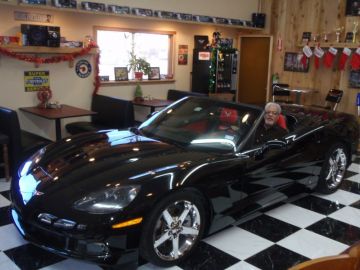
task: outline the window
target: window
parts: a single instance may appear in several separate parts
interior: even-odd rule
[[[137,57],[141,57],[145,59],[150,63],[151,67],[159,67],[161,78],[165,78],[169,74],[173,74],[172,60],[173,58],[173,48],[174,32],[164,32],[146,31],[123,29],[116,29],[96,28],[96,33],[97,43],[100,49],[100,53],[99,76],[109,76],[109,80],[114,80],[114,67],[127,67],[130,59],[130,52],[133,52]],[[132,71],[129,75],[129,79],[133,79],[134,75]]]

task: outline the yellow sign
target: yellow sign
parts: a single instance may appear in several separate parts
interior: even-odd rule
[[[43,88],[50,88],[49,77],[49,71],[25,71],[24,74],[24,80],[25,90],[26,92],[30,92],[37,91]]]

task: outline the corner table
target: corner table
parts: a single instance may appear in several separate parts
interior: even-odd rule
[[[150,109],[150,113],[152,113],[154,112],[156,108],[162,107],[166,107],[174,102],[175,101],[170,100],[152,99],[151,100],[147,100],[139,101],[132,100],[133,105],[147,107],[151,108]]]
[[[56,140],[60,140],[62,138],[61,133],[61,119],[66,118],[74,117],[87,116],[96,114],[96,112],[64,104],[60,106],[62,107],[56,108],[40,108],[36,106],[30,107],[23,107],[19,108],[20,110],[40,117],[52,120],[55,120],[56,138]]]

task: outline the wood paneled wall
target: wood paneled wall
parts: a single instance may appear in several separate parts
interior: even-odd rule
[[[340,56],[342,52],[342,48],[338,49],[338,53],[332,69],[325,68],[322,63],[323,58],[320,62],[320,68],[316,69],[314,63],[314,57],[311,58],[309,72],[305,73],[284,71],[283,69],[285,52],[302,52],[302,47],[298,45],[301,44],[302,33],[307,32],[318,33],[323,37],[325,32],[330,33],[328,44],[336,44],[336,40],[335,29],[342,26],[345,28],[340,37],[343,43],[346,32],[351,32],[354,26],[354,21],[360,22],[360,17],[345,16],[346,0],[273,0],[270,13],[270,32],[274,37],[272,61],[272,73],[277,72],[280,76],[280,82],[288,83],[293,87],[313,88],[319,90],[319,93],[313,96],[309,103],[323,104],[327,91],[332,88],[335,88],[344,90],[344,96],[337,110],[357,114],[356,103],[356,96],[360,89],[349,88],[348,84],[350,69],[349,65],[351,56],[348,59],[345,71],[339,71],[337,67]],[[277,40],[282,38],[283,46],[281,52],[277,48]],[[357,43],[360,39],[360,31],[357,36]],[[320,45],[326,45],[325,41],[321,40]],[[328,50],[324,48],[325,52]]]

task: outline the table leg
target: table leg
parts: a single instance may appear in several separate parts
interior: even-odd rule
[[[295,99],[295,103],[297,104],[301,104],[301,95],[302,95],[301,91],[296,91]]]
[[[56,120],[55,118],[56,132],[56,141],[61,140],[61,119],[57,118]]]

